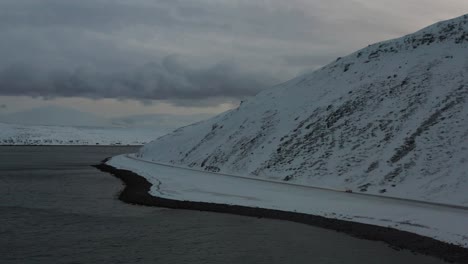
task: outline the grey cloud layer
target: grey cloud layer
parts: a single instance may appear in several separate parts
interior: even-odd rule
[[[72,72],[62,71],[44,72],[39,68],[18,65],[7,68],[0,73],[0,87],[3,95],[19,95],[51,97],[60,96],[69,97],[114,98],[148,100],[158,100],[201,99],[212,97],[221,97],[242,98],[256,93],[277,81],[270,76],[243,72],[235,65],[228,63],[219,63],[209,67],[203,68],[190,67],[181,62],[174,56],[165,57],[161,62],[145,65],[131,72],[109,73],[92,71],[82,67]]]
[[[408,33],[433,21],[425,21],[429,18],[436,20],[461,14],[463,7],[468,8],[468,4],[465,0],[424,1],[424,10],[418,13],[418,4],[412,9],[402,0],[351,0],[324,1],[316,0],[267,1],[227,0],[212,1],[208,0],[180,1],[176,0],[79,0],[2,0],[0,6],[0,95],[21,95],[51,97],[64,96],[74,96],[94,98],[130,98],[142,100],[159,99],[196,104],[200,100],[220,103],[212,98],[237,99],[254,94],[268,86],[288,79],[299,73],[316,68],[338,57],[372,42]],[[386,8],[392,2],[392,11]],[[431,7],[438,12],[430,14]],[[414,25],[413,30],[407,25]]]

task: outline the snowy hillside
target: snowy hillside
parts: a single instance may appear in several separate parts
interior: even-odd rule
[[[138,154],[140,158],[211,171],[245,175],[289,181],[302,184],[338,188],[349,188],[355,191],[468,205],[468,109],[467,105],[468,89],[468,15],[436,24],[408,36],[375,44],[342,58],[314,72],[301,76],[263,92],[243,103],[238,108],[197,124],[181,128],[143,147]]]
[[[55,126],[39,126],[17,125],[0,123],[0,145],[141,145],[150,141],[156,137],[165,134],[152,129],[105,128],[77,127]]]

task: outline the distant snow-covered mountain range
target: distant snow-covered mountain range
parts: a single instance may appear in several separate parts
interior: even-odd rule
[[[165,132],[152,129],[119,128],[99,127],[85,127],[63,126],[27,125],[0,123],[0,145],[142,145],[149,142],[156,137],[163,135]]]
[[[145,114],[106,118],[94,114],[81,111],[66,107],[53,105],[38,107],[17,112],[0,114],[0,122],[12,124],[31,125],[63,126],[96,127],[114,127],[137,128],[156,128],[169,132],[179,127],[206,119],[213,116],[213,114],[192,114],[186,115],[164,114]]]
[[[348,188],[354,191],[468,205],[468,87],[468,14],[454,19],[438,23],[404,37],[374,44],[335,61],[314,72],[300,76],[270,89],[264,91],[244,102],[237,108],[205,121],[181,128],[144,146],[138,154],[140,158],[210,171],[284,180],[303,184],[328,187]]]
[[[187,115],[152,114],[130,116],[110,118],[106,118],[64,107],[54,106],[46,106],[18,112],[0,115],[0,145],[121,145],[142,145],[179,127],[204,119],[211,116],[207,114]]]

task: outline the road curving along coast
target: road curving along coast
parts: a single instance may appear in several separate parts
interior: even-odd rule
[[[143,177],[131,171],[127,170],[118,169],[106,164],[107,159],[94,166],[102,171],[107,172],[122,180],[126,185],[119,195],[119,199],[126,203],[175,209],[182,209],[215,212],[233,214],[254,217],[262,217],[274,219],[291,221],[342,232],[359,238],[376,241],[383,241],[393,248],[398,249],[407,249],[414,252],[439,258],[450,262],[461,263],[468,263],[468,249],[455,245],[443,242],[427,237],[412,233],[391,228],[329,218],[301,213],[277,210],[234,205],[203,202],[183,201],[175,200],[153,196],[149,192],[152,184]]]

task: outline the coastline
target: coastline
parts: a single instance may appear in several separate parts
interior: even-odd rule
[[[109,173],[120,179],[124,182],[125,187],[121,192],[118,197],[121,201],[132,204],[161,207],[175,209],[182,209],[215,212],[262,218],[266,218],[290,221],[338,231],[359,238],[374,241],[381,241],[386,243],[391,247],[397,250],[402,249],[406,249],[421,254],[431,256],[451,262],[460,263],[468,263],[468,249],[451,244],[442,242],[435,239],[396,229],[342,220],[328,218],[307,214],[277,210],[234,205],[201,202],[183,201],[175,200],[153,196],[149,194],[152,184],[143,177],[131,171],[118,169],[106,164],[107,159],[98,164],[93,166],[102,171]]]

